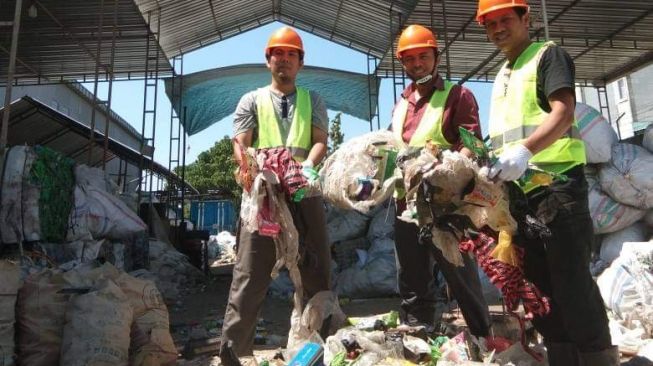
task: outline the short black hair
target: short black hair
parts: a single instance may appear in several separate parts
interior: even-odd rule
[[[528,11],[528,9],[523,7],[513,7],[513,8],[515,12],[518,16],[521,19]]]
[[[437,47],[433,47],[435,48],[432,48],[434,52],[434,57],[437,59],[440,53]],[[399,58],[401,59],[400,60],[404,57],[403,56]]]
[[[304,52],[299,50],[298,49],[299,56],[299,60],[303,62],[304,58]],[[269,53],[265,53],[267,54],[265,56],[267,61],[269,62],[270,58],[271,58],[271,54],[274,48],[271,48]]]

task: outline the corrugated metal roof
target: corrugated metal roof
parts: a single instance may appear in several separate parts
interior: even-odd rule
[[[597,0],[546,0],[549,23],[550,39],[563,46],[575,61],[577,81],[602,83],[613,79],[635,68],[653,62],[653,1],[647,0],[619,1]],[[437,33],[441,50],[449,49],[451,77],[484,81],[493,78],[505,59],[487,39],[485,31],[474,19],[477,2],[468,0],[452,0],[438,1],[420,0],[413,13],[408,17],[406,24],[417,23],[433,27]],[[531,27],[533,39],[544,39],[544,26],[540,1],[533,0],[529,2],[531,9]],[[387,52],[378,70],[384,75],[391,73],[392,66]],[[440,70],[446,72],[446,53],[440,64]],[[444,13],[446,9],[446,35]],[[395,63],[396,70],[401,66]]]
[[[246,31],[274,21],[280,21],[332,41],[359,51],[380,57],[388,47],[392,34],[397,34],[398,24],[394,24],[391,30],[389,19],[390,8],[396,13],[410,14],[418,0],[366,0],[352,1],[338,0],[334,1],[280,0],[227,0],[223,1],[213,0],[134,0],[144,14],[160,7],[162,15],[161,34],[161,47],[169,58],[239,34]]]
[[[16,77],[19,82],[54,82],[66,80],[93,80],[95,75],[99,18],[102,13],[102,24],[100,58],[100,78],[104,79],[109,70],[112,42],[114,31],[114,8],[116,11],[116,38],[114,73],[117,78],[142,77],[145,69],[148,40],[151,47],[149,65],[149,70],[154,70],[157,62],[162,76],[171,75],[171,66],[163,52],[156,58],[156,40],[149,32],[145,19],[132,0],[32,0],[23,2],[23,6],[16,64]],[[12,28],[4,25],[0,30],[0,82],[6,83],[7,70]],[[15,1],[0,1],[0,22],[13,21]],[[32,3],[36,7],[37,15],[34,19],[28,15],[28,9]]]
[[[436,29],[442,48],[449,51],[451,76],[455,78],[485,80],[493,77],[503,59],[486,37],[484,31],[474,20],[476,0],[363,0],[356,1],[334,0],[116,0],[33,0],[39,15],[33,19],[24,15],[18,54],[18,76],[24,79],[36,75],[55,79],[89,77],[94,74],[99,9],[104,3],[102,63],[108,64],[112,32],[113,4],[118,3],[118,33],[116,51],[116,72],[119,77],[142,75],[144,69],[148,18],[152,30],[160,29],[159,41],[161,50],[158,60],[150,60],[151,68],[157,61],[164,75],[170,72],[168,59],[277,20],[362,52],[383,59],[377,71],[379,76],[390,76],[392,68],[392,40],[396,40],[403,25],[414,23],[432,26]],[[611,80],[637,67],[653,61],[653,2],[649,0],[546,0],[551,38],[564,46],[576,61],[578,82],[587,82]],[[544,37],[540,1],[531,0],[534,38]],[[11,27],[0,27],[0,53],[8,54]],[[0,21],[10,20],[14,2],[0,1]],[[6,73],[7,57],[0,58],[0,82]],[[446,71],[447,59],[441,61],[442,70]]]

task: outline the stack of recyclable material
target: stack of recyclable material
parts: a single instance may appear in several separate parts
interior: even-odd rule
[[[0,239],[1,244],[25,244],[27,256],[39,262],[44,259],[47,265],[59,265],[72,261],[79,263],[97,259],[101,253],[112,253],[102,258],[111,260],[119,266],[142,262],[127,256],[141,251],[132,238],[147,230],[142,220],[117,197],[117,187],[102,170],[81,165],[75,165],[74,161],[53,150],[39,146],[15,146],[7,149],[3,156],[3,173],[1,178]],[[118,248],[99,250],[104,246],[114,245]],[[129,250],[119,248],[131,244]]]
[[[68,271],[46,269],[29,275],[18,293],[17,312],[17,335],[18,357],[24,365],[50,365],[54,364],[79,365],[99,364],[132,365],[175,365],[177,352],[169,332],[168,312],[159,292],[153,282],[137,279],[117,269],[108,262],[101,266],[86,263]]]
[[[396,267],[394,247],[394,234],[395,208],[393,200],[388,200],[366,214],[353,211],[329,215],[327,225],[330,236],[333,256],[338,266],[335,289],[340,297],[361,298],[389,296],[397,293]]]
[[[149,270],[141,269],[130,273],[136,277],[154,281],[167,303],[172,303],[176,302],[184,291],[195,287],[196,285],[204,280],[204,276],[202,272],[190,263],[188,257],[179,252],[168,243],[153,239],[149,240],[149,255],[150,265]]]

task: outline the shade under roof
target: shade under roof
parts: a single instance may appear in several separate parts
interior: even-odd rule
[[[73,159],[80,164],[86,164],[90,166],[102,166],[102,162],[108,162],[115,158],[119,158],[133,166],[138,167],[141,162],[141,153],[109,137],[107,155],[104,154],[103,144],[104,136],[96,131],[94,135],[94,147],[89,159],[89,140],[90,128],[83,124],[39,101],[29,96],[24,96],[12,102],[11,114],[9,119],[8,146],[27,145],[38,145],[45,146]],[[142,163],[156,174],[165,177],[168,181],[181,182],[181,178],[147,156],[142,156]],[[197,192],[194,188],[186,183],[190,191]],[[0,108],[0,117],[4,109]]]

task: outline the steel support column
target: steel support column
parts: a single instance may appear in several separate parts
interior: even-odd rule
[[[125,192],[125,187],[126,189],[130,182],[129,180],[128,182],[128,167],[129,165],[126,159],[123,159],[124,162],[122,176],[123,174],[123,185],[122,192]]]
[[[91,167],[93,158],[93,150],[95,143],[95,130],[98,105],[101,103],[98,97],[99,72],[101,65],[102,41],[104,10],[104,0],[100,0],[100,8],[97,32],[97,38],[95,60],[94,83],[90,126],[87,151],[88,151],[87,164]],[[105,123],[108,123],[108,116],[106,116]]]
[[[542,15],[542,19],[544,24],[545,36],[545,40],[548,41],[550,40],[549,27],[548,14],[546,4],[546,0],[541,0]]]
[[[443,17],[444,33],[445,45],[449,45],[448,29],[447,16],[446,4],[446,0],[442,0],[442,9]],[[445,51],[446,61],[446,74],[447,80],[451,80],[451,71],[450,52],[450,48],[451,47],[447,46],[444,51]],[[434,27],[432,4],[433,0],[429,0],[431,1],[431,30],[435,32]]]
[[[159,38],[161,8],[156,8],[156,32],[151,32],[153,16],[152,11],[148,12],[147,20],[148,32],[146,46],[143,109],[143,115],[141,133],[142,138],[141,143],[139,169],[140,178],[138,187],[139,197],[140,197],[144,187],[148,189],[149,201],[152,202],[153,170],[154,152],[149,160],[149,165],[145,167],[143,156],[145,153],[145,147],[150,143],[153,148],[155,142],[156,122],[158,79],[159,63],[158,65],[159,49],[157,42]],[[154,70],[150,70],[150,62],[154,61]],[[154,51],[154,56],[151,55],[151,51]]]
[[[393,89],[394,101],[398,100],[397,99],[397,86],[401,87],[401,93],[405,87],[405,77],[403,67],[401,67],[401,77],[399,78],[397,77],[396,66],[395,53],[393,30],[393,22],[394,12],[391,5],[389,12],[390,28],[390,42],[391,46],[390,48],[391,54],[390,56],[392,64],[392,73]],[[399,19],[397,30],[400,31],[402,27],[401,13],[396,12]],[[399,34],[402,32],[396,32]]]
[[[154,62],[155,62],[154,79],[154,83],[150,85],[153,89],[152,123],[152,134],[150,139],[153,149],[155,145],[156,127],[157,96],[158,96],[159,68],[159,61],[158,63],[160,49],[158,42],[160,34],[161,16],[161,9],[157,7],[157,28],[156,32],[153,36],[155,43],[154,43],[156,48]],[[153,171],[154,157],[154,149],[150,161],[151,162],[150,169],[149,188],[150,196],[150,203],[152,200],[152,193],[154,175]]]
[[[599,110],[601,113],[607,120],[612,127],[615,128],[612,123],[611,115],[610,110],[606,84],[605,83],[596,86],[597,94],[598,98]],[[619,124],[617,120],[616,126],[616,130],[619,140],[621,140],[621,136]]]
[[[184,129],[183,133],[182,152],[182,170],[181,177],[182,181],[181,186],[182,184],[181,195],[181,222],[180,226],[185,226],[185,216],[184,212],[185,196],[185,191],[186,187],[185,180],[186,156],[186,134]],[[182,115],[183,121],[182,125],[186,122],[187,112],[186,106],[184,105]]]
[[[123,157],[119,158],[119,162],[117,178],[117,185],[120,191],[120,193],[124,193],[125,190],[123,184],[125,183],[126,179],[123,178],[122,173],[122,168],[124,160]]]
[[[183,104],[182,98],[183,90],[183,54],[173,58],[173,75],[171,81],[172,94],[171,101],[177,100],[177,109],[171,107],[170,126],[169,159],[168,166],[168,170],[173,172],[179,167],[181,162],[180,155],[182,127],[180,115],[182,110]],[[184,185],[179,185],[180,182],[176,179],[175,180],[169,179],[168,184],[168,205],[176,208],[179,201],[180,191],[184,189]],[[178,219],[175,215],[175,226],[178,226]],[[179,73],[176,72],[179,67]]]
[[[117,24],[118,18],[118,6],[119,0],[114,0],[114,8],[112,30],[111,53],[108,68],[108,92],[106,104],[105,126],[104,134],[103,151],[102,169],[106,171],[106,160],[109,143],[109,139],[110,125],[112,121],[111,107],[114,76],[115,49],[116,47]]]
[[[17,0],[15,5],[14,20],[12,26],[12,33],[10,53],[7,76],[7,83],[6,87],[2,123],[0,133],[0,152],[4,152],[7,142],[9,119],[11,110],[12,86],[14,77],[16,56],[18,43],[18,35],[20,31],[20,20],[22,8],[22,0]]]
[[[369,117],[370,131],[373,131],[373,123],[375,118],[377,122],[377,129],[380,129],[380,122],[378,100],[379,102],[378,84],[378,79],[375,72],[378,66],[378,59],[370,54],[367,54],[368,89]],[[376,102],[374,102],[376,98]]]

